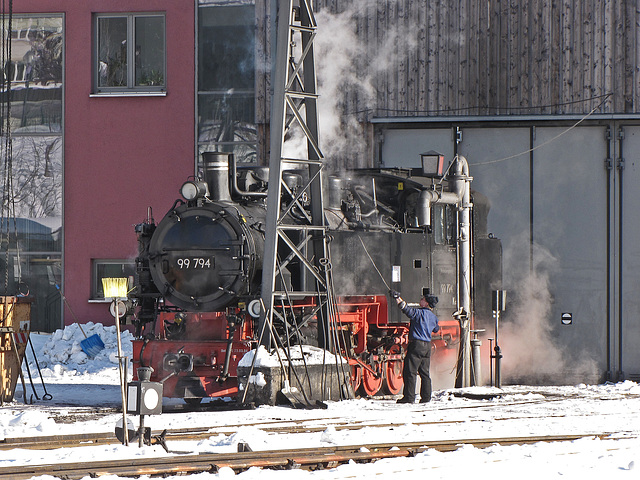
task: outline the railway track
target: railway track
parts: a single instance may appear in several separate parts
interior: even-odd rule
[[[0,441],[0,450],[7,450],[19,448],[23,449],[44,450],[66,447],[70,448],[121,443],[116,437],[114,433],[102,432],[92,433],[33,437],[27,438],[6,438]],[[188,441],[205,439],[215,435],[233,435],[241,426],[231,426],[192,428],[165,430],[163,436],[166,441]],[[330,426],[326,424],[321,426],[304,425],[305,421],[285,421],[280,423],[289,424],[294,423],[294,425],[267,425],[263,422],[255,424],[259,429],[267,433],[289,434],[323,432]],[[350,423],[330,424],[336,431],[347,430],[358,430],[364,428],[380,428],[399,427],[406,423],[376,423],[352,422]],[[412,425],[447,424],[452,423],[463,423],[459,421],[446,421],[412,422]],[[152,436],[157,437],[162,432],[152,432]],[[244,428],[251,424],[243,424]]]
[[[389,422],[385,423],[373,422],[324,423],[323,425],[309,425],[307,421],[281,421],[271,425],[260,422],[255,424],[233,425],[214,427],[210,427],[175,429],[169,429],[162,432],[152,432],[152,437],[162,436],[166,442],[203,440],[215,435],[225,435],[229,436],[237,432],[239,427],[255,426],[265,433],[282,434],[294,434],[323,432],[330,426],[337,431],[352,430],[359,430],[365,428],[395,428],[404,426],[408,422]],[[19,437],[0,439],[0,451],[21,448],[21,449],[46,450],[60,448],[70,448],[121,443],[114,433],[104,432],[47,436],[23,438]],[[485,420],[450,420],[411,422],[413,426],[441,425],[473,422]],[[496,420],[508,420],[522,417],[506,418],[496,418]]]
[[[140,458],[91,462],[36,465],[25,465],[0,468],[0,480],[26,480],[38,475],[49,475],[70,480],[107,475],[135,476],[142,475],[159,476],[175,474],[192,474],[204,472],[216,473],[220,468],[229,467],[238,473],[252,467],[278,469],[309,469],[332,468],[351,461],[362,463],[371,462],[386,458],[408,457],[432,448],[442,452],[454,451],[462,445],[471,445],[477,448],[483,448],[498,444],[505,446],[547,442],[571,441],[586,437],[607,438],[608,434],[599,435],[566,435],[448,440],[383,444],[339,446],[253,452],[188,454],[156,458]]]
[[[358,430],[364,428],[390,428],[404,426],[407,422],[352,421],[341,419],[323,418],[292,419],[249,422],[236,425],[234,424],[195,428],[171,429],[165,431],[164,438],[167,442],[197,440],[205,439],[215,435],[232,435],[241,427],[254,426],[267,433],[282,434],[289,434],[323,432],[329,425],[338,431],[347,430]],[[120,443],[114,432],[95,432],[78,434],[46,436],[5,438],[0,441],[0,451],[19,448],[36,450],[41,449],[70,448]],[[58,416],[54,418],[57,423],[70,423],[117,413],[121,410],[115,408],[91,409],[85,412],[79,411],[69,415]],[[553,401],[560,401],[566,398],[546,398],[542,400],[525,400],[510,402],[502,402],[497,404],[487,403],[455,407],[454,409],[503,407],[508,406],[528,405]],[[466,423],[485,420],[464,418],[460,419],[421,421],[412,421],[411,424],[418,426]],[[523,411],[522,415],[499,416],[493,420],[502,421],[532,418]],[[546,417],[566,417],[565,413]],[[433,411],[452,409],[446,406]],[[153,432],[152,436],[157,437],[161,432]]]

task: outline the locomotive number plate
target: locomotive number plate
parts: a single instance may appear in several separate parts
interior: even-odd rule
[[[181,257],[176,260],[177,266],[181,269],[208,269],[214,267],[214,261],[213,257]]]

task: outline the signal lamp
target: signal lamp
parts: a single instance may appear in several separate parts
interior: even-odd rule
[[[422,167],[422,175],[429,177],[436,177],[441,178],[444,174],[444,155],[441,154],[435,151],[431,150],[420,155],[421,159]]]
[[[153,382],[149,381],[152,368],[148,367],[143,367],[138,369],[139,381],[132,382],[128,383],[127,402],[127,413],[139,415],[147,415],[162,414],[163,383]],[[148,375],[140,370],[149,370]]]
[[[124,317],[128,310],[131,305],[130,301],[115,300],[110,304],[109,311],[110,313],[115,319],[116,315],[120,318]]]

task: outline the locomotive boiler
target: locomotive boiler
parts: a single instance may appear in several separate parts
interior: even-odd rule
[[[416,301],[425,293],[440,297],[436,310],[442,329],[433,339],[434,365],[441,354],[459,355],[459,343],[465,326],[460,318],[473,319],[487,305],[490,281],[481,275],[495,275],[495,269],[479,265],[481,261],[495,265],[495,255],[471,256],[475,247],[492,243],[484,228],[488,208],[481,195],[470,197],[467,167],[459,160],[449,172],[444,172],[441,156],[435,172],[422,168],[354,169],[325,177],[324,208],[330,253],[325,263],[332,273],[332,290],[337,321],[331,326],[338,339],[334,349],[348,361],[352,387],[364,395],[397,394],[402,390],[402,365],[408,332],[408,322],[388,295],[388,285]],[[258,345],[262,270],[264,250],[268,168],[236,165],[232,154],[204,153],[201,175],[182,184],[181,196],[156,225],[149,209],[146,221],[136,226],[139,251],[136,261],[136,284],[132,294],[135,307],[134,367],[151,366],[154,371],[152,380],[164,382],[164,395],[196,403],[207,397],[238,397],[237,367],[242,356]],[[280,310],[273,328],[284,344],[325,345],[319,326],[320,310],[315,299],[298,293],[313,288],[305,271],[284,249],[279,262],[279,290],[292,292],[273,307]],[[305,221],[305,195],[295,195],[305,179],[303,171],[285,171],[286,194],[297,201],[283,204],[291,221]],[[463,209],[470,209],[472,199],[477,207],[467,222],[462,222]],[[471,286],[480,282],[485,289],[471,291]]]

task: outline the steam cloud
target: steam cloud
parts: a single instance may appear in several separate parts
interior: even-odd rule
[[[366,150],[366,132],[362,123],[375,107],[378,90],[375,79],[382,73],[395,71],[397,67],[417,45],[416,36],[407,35],[404,27],[390,25],[383,31],[379,31],[376,39],[369,44],[356,31],[370,13],[378,9],[376,0],[360,0],[338,14],[334,14],[327,10],[316,11],[318,29],[314,46],[319,98],[318,103],[319,137],[321,150],[334,168],[371,166]],[[307,147],[301,131],[294,131],[285,148],[288,156]]]
[[[553,297],[550,287],[550,277],[558,267],[558,262],[549,251],[538,245],[534,245],[533,254],[533,268],[529,269],[528,261],[530,257],[529,243],[521,238],[506,250],[504,258],[505,272],[510,272],[509,277],[504,279],[511,298],[508,309],[501,318],[499,333],[499,342],[503,355],[502,364],[502,382],[506,384],[510,383],[547,384],[565,384],[591,380],[597,373],[596,363],[585,351],[573,357],[557,343],[551,319]],[[526,259],[526,268],[523,268],[523,259]]]

